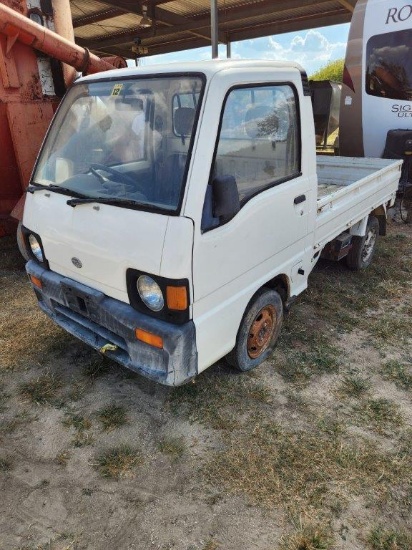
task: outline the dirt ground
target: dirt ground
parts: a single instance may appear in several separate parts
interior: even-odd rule
[[[222,360],[197,378],[193,384],[174,389],[159,386],[103,358],[52,324],[39,310],[12,238],[0,241],[0,550],[66,549],[283,550],[339,549],[408,550],[412,548],[411,426],[412,354],[411,322],[412,306],[412,226],[393,220],[387,237],[382,238],[372,266],[364,273],[351,273],[344,265],[320,262],[310,279],[308,288],[288,316],[275,355],[258,369],[245,375],[233,371]]]

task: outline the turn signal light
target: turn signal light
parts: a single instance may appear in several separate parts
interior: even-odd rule
[[[137,328],[135,331],[135,335],[137,339],[145,343],[160,349],[164,348],[163,347],[163,341],[162,337],[146,331],[142,329]]]
[[[187,290],[185,286],[166,286],[166,300],[168,309],[173,310],[184,311],[188,308],[188,303]]]
[[[39,278],[32,275],[30,275],[30,279],[33,285],[34,285],[40,289],[42,289],[42,282]]]

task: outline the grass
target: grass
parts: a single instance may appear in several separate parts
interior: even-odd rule
[[[389,343],[404,341],[410,336],[410,319],[401,317],[400,318],[399,313],[383,315],[376,318],[368,318],[368,330],[377,341],[380,346],[386,345]]]
[[[10,396],[9,394],[3,391],[3,385],[0,385],[0,413],[4,412],[6,409],[6,405],[8,400]]]
[[[67,412],[65,417],[63,421],[63,425],[70,428],[71,427],[78,431],[82,431],[90,429],[92,425],[91,421],[83,416],[75,413]]]
[[[112,404],[103,408],[98,411],[97,416],[103,427],[103,430],[110,431],[119,428],[124,425],[127,424],[128,420],[126,408],[123,406]]]
[[[11,459],[7,458],[0,457],[0,471],[2,472],[6,472],[11,470],[13,465]]]
[[[317,420],[316,425],[317,429],[319,429],[321,433],[323,433],[328,436],[335,439],[345,435],[346,433],[345,425],[341,421],[335,417],[329,416],[322,416]]]
[[[215,504],[257,506],[265,523],[275,517],[278,550],[324,550],[347,544],[367,550],[411,550],[412,544],[408,528],[412,505],[411,475],[412,435],[401,412],[408,406],[412,381],[409,318],[412,314],[411,275],[411,235],[397,235],[392,226],[389,237],[381,239],[374,264],[365,272],[351,273],[344,265],[321,261],[310,278],[308,290],[300,296],[287,318],[275,355],[261,368],[241,375],[228,368],[223,361],[196,378],[194,383],[178,388],[149,388],[117,370],[113,364],[53,325],[39,310],[21,267],[0,266],[0,299],[4,306],[0,314],[0,410],[5,413],[0,436],[20,453],[23,443],[37,450],[35,438],[43,436],[25,424],[38,417],[43,421],[50,409],[28,406],[25,412],[16,396],[16,391],[31,403],[57,406],[64,397],[63,422],[53,427],[70,433],[73,444],[41,460],[43,465],[58,469],[59,476],[69,476],[74,465],[86,480],[95,467],[93,494],[105,489],[105,479],[122,480],[137,475],[145,457],[139,448],[121,444],[123,430],[118,429],[127,421],[126,399],[118,395],[113,405],[107,396],[114,396],[112,382],[126,384],[137,391],[133,418],[144,446],[165,455],[157,476],[167,476],[173,470],[182,482],[188,481],[205,507],[205,520],[210,522]],[[165,430],[160,420],[171,414],[179,427],[194,422],[199,441],[190,441],[197,460],[188,460],[187,441]],[[202,550],[214,550],[220,547],[218,530],[197,543]],[[91,454],[90,448],[80,452],[72,448],[95,443],[98,450],[108,438],[111,448],[93,452],[92,462],[78,460]],[[13,460],[8,455],[0,460],[0,469],[12,467]],[[106,521],[103,506],[92,509]],[[72,490],[75,482],[69,480],[63,488]],[[345,529],[350,530],[351,539],[344,543]],[[179,492],[180,486],[171,488],[171,497]],[[81,494],[90,496],[93,490],[85,488]],[[401,411],[393,394],[403,402]],[[48,423],[40,422],[39,429],[47,429]],[[11,475],[7,477],[10,488],[14,482]],[[19,385],[20,374],[28,381]],[[355,520],[353,502],[358,507]],[[63,376],[54,375],[61,367]],[[38,376],[40,363],[44,374]]]
[[[8,420],[3,421],[0,426],[0,434],[12,434],[19,430],[19,429],[37,419],[37,417],[31,415],[26,411],[22,411],[17,413],[14,417]]]
[[[94,356],[87,362],[83,366],[83,374],[92,380],[104,376],[109,373],[112,367],[112,363],[107,359],[103,357],[95,356],[96,354],[94,352]]]
[[[137,449],[124,444],[104,451],[96,457],[94,465],[95,468],[102,477],[118,480],[122,478],[133,477],[134,469],[143,463],[142,453]]]
[[[72,445],[77,448],[88,446],[93,444],[95,440],[93,434],[83,431],[79,431],[74,434],[74,436],[72,440]]]
[[[297,384],[306,384],[314,376],[325,374],[330,374],[338,371],[340,363],[339,357],[340,351],[335,347],[325,342],[321,345],[317,345],[306,351],[299,351],[295,349],[291,349],[285,350],[285,355],[284,359],[275,359],[275,363],[278,371],[285,380]]]
[[[402,299],[407,291],[412,271],[412,259],[410,253],[410,240],[403,234],[392,234],[378,241],[376,259],[367,270],[359,272],[351,272],[341,263],[321,261],[310,278],[308,290],[302,298],[303,305],[312,308],[317,320],[315,324],[304,327],[310,332],[315,329],[325,335],[330,335],[330,328],[340,333],[350,332],[356,328],[361,328],[380,340],[392,343],[395,338],[408,336],[409,325],[406,317],[400,320],[396,311],[383,312],[375,318],[367,314],[372,310],[377,311],[389,297]]]
[[[66,412],[65,417],[62,422],[65,427],[74,429],[74,435],[72,441],[72,445],[75,447],[83,447],[92,444],[94,440],[93,435],[87,430],[90,430],[92,426],[90,419],[86,418],[82,415],[71,412]]]
[[[191,422],[198,422],[218,430],[233,430],[238,426],[243,416],[259,404],[270,404],[272,397],[270,392],[255,380],[253,373],[240,375],[231,371],[226,377],[223,370],[206,376],[199,376],[193,383],[173,389],[169,395],[168,406],[173,414],[187,416]]]
[[[373,500],[380,501],[384,498],[390,498],[392,484],[407,486],[409,482],[410,466],[404,456],[401,460],[399,455],[380,452],[377,446],[367,441],[351,442],[342,437],[325,433],[287,430],[273,423],[261,423],[252,430],[233,435],[226,442],[226,449],[217,453],[211,458],[205,470],[205,474],[214,487],[222,487],[248,496],[252,502],[271,507],[297,508],[301,510],[327,510],[328,502],[339,501],[344,503],[346,494],[367,496]]]
[[[21,385],[20,390],[21,395],[26,399],[36,404],[55,404],[57,399],[58,394],[63,385],[61,379],[52,373],[47,373],[39,377],[31,380]]]
[[[70,458],[70,452],[66,450],[65,450],[58,453],[55,458],[56,463],[61,466],[66,466]]]
[[[360,405],[355,408],[356,417],[359,422],[368,426],[375,430],[379,433],[383,434],[388,431],[395,430],[403,425],[403,418],[397,406],[392,402],[384,398],[367,398]]]
[[[302,524],[301,521],[293,532],[287,535],[283,536],[280,542],[279,550],[328,550],[333,548],[334,538],[329,527],[314,523],[307,522]]]
[[[74,339],[45,316],[39,308],[30,284],[28,283],[24,268],[25,263],[18,250],[15,241],[15,237],[1,237],[0,242],[0,274],[1,278],[0,291],[0,304],[7,304],[6,315],[0,315],[0,370],[21,369],[30,365],[43,363],[46,358],[65,352]]]
[[[372,550],[411,550],[412,546],[412,535],[402,530],[384,527],[380,525],[373,528],[370,532],[367,539],[368,547]]]
[[[22,281],[18,280],[11,285],[7,285],[8,295],[3,297],[0,291],[0,303],[8,303],[8,310],[14,314],[0,319],[0,364],[4,370],[24,368],[29,363],[40,364],[45,358],[56,354],[57,350],[64,350],[71,338],[64,331],[52,323],[40,310],[34,301],[33,292],[26,279]]]
[[[408,365],[399,361],[395,360],[390,360],[383,364],[381,370],[382,375],[384,379],[389,380],[395,383],[398,388],[404,390],[408,391],[412,390],[412,371],[410,363]]]
[[[374,317],[370,311],[383,307],[387,299],[401,300],[407,296],[412,265],[409,258],[399,260],[398,253],[408,256],[410,243],[402,238],[394,238],[380,244],[378,254],[387,255],[390,261],[382,271],[382,265],[360,273],[352,273],[341,265],[325,263],[315,272],[308,291],[300,299],[288,317],[276,352],[270,362],[287,386],[281,393],[289,398],[283,407],[293,412],[293,422],[286,418],[280,425],[273,422],[273,415],[280,411],[272,406],[274,395],[259,379],[259,371],[239,378],[219,367],[204,377],[198,377],[195,384],[172,391],[168,402],[172,412],[220,431],[225,448],[211,456],[204,470],[206,478],[212,486],[245,496],[256,505],[280,509],[293,507],[293,512],[312,510],[314,517],[321,517],[322,521],[314,521],[303,531],[297,528],[283,540],[283,547],[294,550],[308,548],[333,548],[331,529],[328,522],[344,515],[349,502],[356,496],[367,506],[384,514],[385,506],[392,506],[391,513],[403,514],[410,504],[408,490],[411,453],[397,443],[404,420],[396,403],[369,395],[375,388],[376,380],[362,375],[342,357],[341,335],[361,329],[359,340],[367,346],[394,345],[397,334],[404,342],[405,329],[399,330],[396,320],[397,310],[386,308],[386,314]],[[314,402],[308,388],[315,388],[321,376],[327,379],[332,373],[341,375],[333,405]],[[352,428],[359,425],[369,427],[372,432],[391,439],[395,450],[389,452],[373,442],[373,433],[367,440],[352,434]],[[394,380],[408,390],[408,366],[392,366],[382,376]],[[397,333],[383,332],[381,326],[386,323]],[[346,402],[345,398],[356,399],[356,404]],[[253,388],[257,388],[255,402],[252,398]],[[385,285],[379,285],[384,277]]]
[[[161,452],[170,456],[173,460],[177,460],[179,458],[185,453],[186,449],[186,445],[183,437],[165,437],[160,441],[158,446],[160,451]]]
[[[370,381],[361,376],[357,374],[351,374],[344,376],[337,390],[338,395],[348,397],[359,398],[366,394],[369,389],[371,385]]]

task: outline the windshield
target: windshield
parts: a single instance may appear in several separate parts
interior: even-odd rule
[[[84,83],[77,84],[69,91],[54,121],[42,150],[33,178],[33,184],[52,185],[54,190],[71,191],[77,196],[108,199],[128,206],[134,202],[143,208],[176,211],[180,204],[203,83],[203,79],[199,75],[173,76],[168,75],[154,78]]]

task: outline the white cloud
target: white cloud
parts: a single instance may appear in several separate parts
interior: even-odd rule
[[[322,52],[330,50],[330,44],[324,35],[320,32],[316,30],[309,30],[305,36],[298,35],[292,39],[290,50],[298,52]]]
[[[293,61],[299,63],[310,75],[330,61],[345,57],[346,44],[345,40],[349,26],[347,24],[346,31],[342,31],[342,26],[333,28],[313,29],[296,33],[292,33],[247,40],[232,43],[231,51],[233,59],[259,59]],[[184,51],[173,54],[160,55],[145,59],[143,65],[161,62],[210,59],[211,53],[211,47],[194,50]],[[219,54],[221,58],[225,58],[226,50],[225,45],[219,45]]]
[[[346,48],[346,42],[331,42],[318,30],[311,30],[297,34],[285,40],[285,36],[279,36],[240,42],[233,45],[232,50],[236,57],[245,57],[260,58],[276,60],[295,61],[302,65],[306,71],[310,74],[314,72],[319,68],[332,60],[344,57]]]

